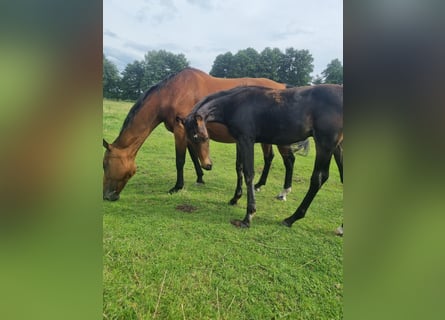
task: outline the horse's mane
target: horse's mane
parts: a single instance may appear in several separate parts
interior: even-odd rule
[[[197,69],[187,67],[178,72],[172,74],[168,76],[164,79],[156,84],[152,86],[148,89],[142,94],[131,108],[128,113],[124,121],[121,129],[119,135],[121,135],[124,130],[128,127],[132,120],[139,111],[144,104],[145,100],[151,95],[155,92],[157,92],[163,88],[172,81],[178,76],[186,72],[194,72],[205,73]]]

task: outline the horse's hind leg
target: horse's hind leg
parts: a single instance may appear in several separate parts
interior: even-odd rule
[[[295,157],[292,152],[290,146],[278,146],[278,148],[283,159],[283,161],[285,168],[285,179],[283,189],[279,195],[278,194],[276,198],[280,200],[286,200],[286,196],[291,192],[292,180]]]
[[[340,143],[334,152],[334,156],[339,172],[341,181],[343,184],[343,150],[342,143]],[[343,226],[343,222],[342,225],[337,228],[335,232],[335,234],[339,236],[343,236],[344,231]]]
[[[188,150],[194,166],[197,177],[197,179],[196,183],[199,184],[204,184],[203,178],[202,178],[204,174],[202,170],[197,156],[196,153],[193,148],[189,145],[187,147]]]
[[[329,169],[330,161],[332,157],[332,152],[329,151],[318,146],[316,146],[316,156],[314,168],[311,178],[310,186],[308,191],[300,205],[296,210],[294,214],[284,220],[283,224],[289,227],[291,227],[294,222],[304,217],[306,212],[315,196],[324,183],[326,182],[329,176]]]
[[[241,155],[238,147],[237,145],[236,160],[236,164],[237,182],[236,189],[233,197],[229,202],[230,205],[235,205],[242,195],[242,185],[243,181],[242,174],[242,168],[243,168],[242,164]]]
[[[334,156],[339,172],[341,181],[343,184],[343,150],[342,143],[340,143],[337,147],[334,152]]]
[[[263,152],[264,161],[264,165],[262,173],[260,178],[258,182],[254,186],[256,191],[259,191],[261,187],[265,185],[266,183],[269,172],[273,158],[274,158],[274,154],[273,150],[272,145],[268,144],[261,144]]]

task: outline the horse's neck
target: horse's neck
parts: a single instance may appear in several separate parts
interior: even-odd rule
[[[127,151],[128,156],[135,158],[138,151],[147,138],[154,129],[162,122],[159,118],[159,115],[155,111],[159,108],[155,107],[150,107],[148,103],[142,107],[142,108],[134,117],[126,128],[121,131],[119,135],[113,143],[114,146]]]

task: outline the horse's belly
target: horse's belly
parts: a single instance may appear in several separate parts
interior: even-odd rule
[[[256,142],[279,145],[286,145],[305,140],[305,139],[311,135],[309,131],[303,130],[296,128],[289,128],[284,130],[277,128],[274,130],[266,130],[261,132],[257,137]]]
[[[227,127],[224,125],[219,123],[213,122],[209,122],[205,124],[210,138],[215,141],[225,143],[235,143],[236,141],[233,137],[229,132]]]

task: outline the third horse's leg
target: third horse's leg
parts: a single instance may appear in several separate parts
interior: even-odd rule
[[[274,153],[273,150],[272,145],[268,144],[261,144],[263,152],[264,161],[264,165],[263,170],[261,176],[259,180],[255,185],[255,190],[259,191],[262,186],[266,184],[267,179],[271,165],[272,161],[274,157]]]
[[[183,170],[185,162],[186,151],[187,145],[184,127],[178,122],[173,131],[175,139],[175,146],[176,162],[177,178],[175,186],[171,189],[169,191],[170,194],[177,192],[182,189],[184,185]]]
[[[235,205],[242,195],[242,184],[243,180],[242,175],[242,168],[243,168],[240,156],[241,156],[237,144],[236,161],[236,162],[237,183],[235,193],[233,197],[229,202],[230,205]]]
[[[291,146],[278,146],[279,151],[282,157],[285,168],[285,179],[283,187],[283,189],[279,195],[278,194],[276,198],[280,200],[286,200],[286,196],[291,192],[293,172],[295,157],[290,147]]]
[[[194,165],[195,171],[197,176],[197,180],[196,183],[199,184],[204,184],[203,178],[202,178],[204,174],[199,162],[198,158],[195,151],[194,150],[190,145],[187,145],[187,147],[190,156]]]

